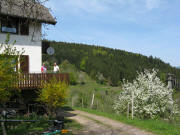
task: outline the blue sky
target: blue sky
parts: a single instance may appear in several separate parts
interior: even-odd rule
[[[148,56],[152,55],[161,59],[167,63],[169,63],[174,66],[180,66],[180,4],[180,0],[48,0],[50,1],[45,5],[50,8],[52,13],[56,18],[58,23],[54,26],[48,26],[49,30],[45,30],[47,34],[46,38],[50,40],[63,41],[69,42],[84,43],[94,45],[99,45],[108,47],[112,48],[116,48],[128,51],[142,54]]]

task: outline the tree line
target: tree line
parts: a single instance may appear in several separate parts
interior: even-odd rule
[[[47,63],[51,64],[54,62],[60,63],[59,64],[65,60],[68,60],[71,64],[75,65],[78,69],[83,71],[87,73],[93,78],[98,81],[102,83],[107,83],[113,86],[121,85],[121,84],[124,78],[125,79],[131,81],[136,78],[137,72],[141,72],[145,70],[143,69],[151,69],[155,68],[155,69],[159,70],[158,76],[159,76],[161,80],[165,82],[166,80],[167,73],[171,73],[176,75],[175,76],[180,79],[180,69],[173,67],[169,64],[164,62],[159,58],[158,58],[151,56],[148,57],[140,54],[134,53],[129,52],[117,49],[113,49],[99,46],[73,43],[60,42],[44,40],[42,44],[47,44],[55,49],[55,53],[53,55],[49,55],[45,53],[43,53],[43,62],[49,62]]]

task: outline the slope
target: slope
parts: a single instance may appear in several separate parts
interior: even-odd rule
[[[137,73],[137,71],[142,71],[145,69],[150,69],[154,68],[159,70],[159,77],[164,81],[166,81],[166,75],[167,73],[171,73],[175,74],[177,78],[180,78],[180,69],[173,67],[169,64],[164,62],[158,58],[155,58],[151,56],[149,57],[134,53],[128,52],[121,50],[102,47],[82,44],[68,43],[63,42],[47,41],[43,41],[44,43],[49,44],[55,49],[55,54],[51,56],[47,55],[48,54],[43,54],[43,61],[46,61],[52,64],[54,62],[60,63],[65,60],[67,60],[78,68],[79,69],[89,74],[90,76],[98,81],[100,81],[104,79],[105,82],[111,85],[116,86],[121,84],[123,79],[128,79],[126,80],[132,81],[135,77]]]

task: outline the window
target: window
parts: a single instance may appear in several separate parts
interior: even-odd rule
[[[29,23],[28,19],[24,19],[9,17],[3,17],[1,20],[1,32],[8,33],[16,34],[25,35],[29,35]]]
[[[29,35],[29,21],[25,19],[21,20],[20,21],[20,34],[23,35]]]
[[[14,18],[8,18],[10,17],[1,19],[1,32],[9,33],[18,34],[18,19]]]

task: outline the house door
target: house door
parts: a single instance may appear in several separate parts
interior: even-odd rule
[[[23,73],[29,73],[29,56],[27,55],[21,55],[20,58],[20,71]]]

